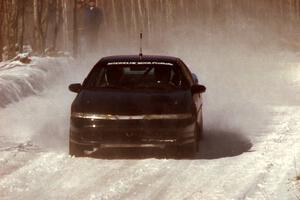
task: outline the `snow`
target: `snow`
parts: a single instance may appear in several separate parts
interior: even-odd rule
[[[35,94],[37,94],[44,89],[45,86],[51,81],[55,81],[55,77],[57,73],[61,73],[62,67],[66,61],[56,59],[48,57],[49,58],[42,58],[33,57],[31,64],[25,64],[19,61],[5,62],[0,63],[0,90],[1,94],[0,101],[0,107],[3,107],[12,102],[18,101],[25,96],[29,96]]]
[[[300,144],[300,103],[300,77],[299,58],[288,53],[283,56],[239,57],[213,59],[204,53],[201,57],[193,58],[182,56],[198,75],[200,79],[208,88],[205,94],[205,138],[200,145],[200,152],[192,159],[166,159],[162,152],[132,152],[108,151],[90,158],[76,158],[68,156],[68,129],[70,106],[75,94],[67,91],[68,83],[82,81],[94,61],[76,62],[71,60],[48,58],[34,58],[32,65],[22,65],[16,62],[0,69],[1,98],[6,97],[0,112],[0,199],[86,199],[90,200],[107,199],[176,199],[237,200],[241,199],[252,200],[264,199],[281,200],[297,200],[299,186],[295,179],[299,172]],[[19,88],[26,85],[27,89]]]

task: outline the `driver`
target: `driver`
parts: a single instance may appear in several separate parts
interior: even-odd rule
[[[171,68],[168,66],[158,66],[160,67],[155,67],[154,72],[155,78],[157,83],[168,84],[169,84],[171,75]]]
[[[121,79],[124,73],[123,70],[123,68],[113,67],[112,68],[108,68],[106,72],[107,81],[108,85],[115,85],[120,84]]]

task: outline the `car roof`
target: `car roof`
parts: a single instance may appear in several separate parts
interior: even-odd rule
[[[98,62],[105,62],[103,63],[114,62],[166,62],[175,63],[179,61],[180,59],[176,57],[169,56],[155,55],[141,55],[143,56],[137,55],[116,55],[114,56],[110,56],[104,57]]]

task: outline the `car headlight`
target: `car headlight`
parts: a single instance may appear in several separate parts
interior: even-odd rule
[[[73,112],[71,115],[71,117],[76,118],[88,119],[105,120],[160,120],[167,119],[171,120],[182,119],[190,119],[193,117],[192,114],[188,113],[172,114],[159,114],[139,115],[123,115],[103,114],[97,114],[87,113],[77,112]]]
[[[106,114],[97,114],[87,113],[77,112],[73,112],[71,115],[71,117],[75,118],[90,119],[100,119],[113,120],[117,120],[117,119],[114,115]]]

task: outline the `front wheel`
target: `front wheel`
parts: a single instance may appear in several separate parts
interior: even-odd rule
[[[203,125],[201,120],[200,126],[197,122],[196,127],[197,141],[199,141],[203,140]]]
[[[196,123],[196,127],[197,139],[198,141],[203,140],[203,119],[202,110],[200,114],[201,118],[201,121],[198,123]]]
[[[76,144],[71,142],[70,140],[69,143],[69,155],[77,157],[83,157],[85,155],[84,152],[84,147],[81,145]]]
[[[185,157],[186,156],[191,157],[195,156],[199,149],[199,143],[196,139],[193,143],[187,144],[179,147],[179,151],[180,155]]]

